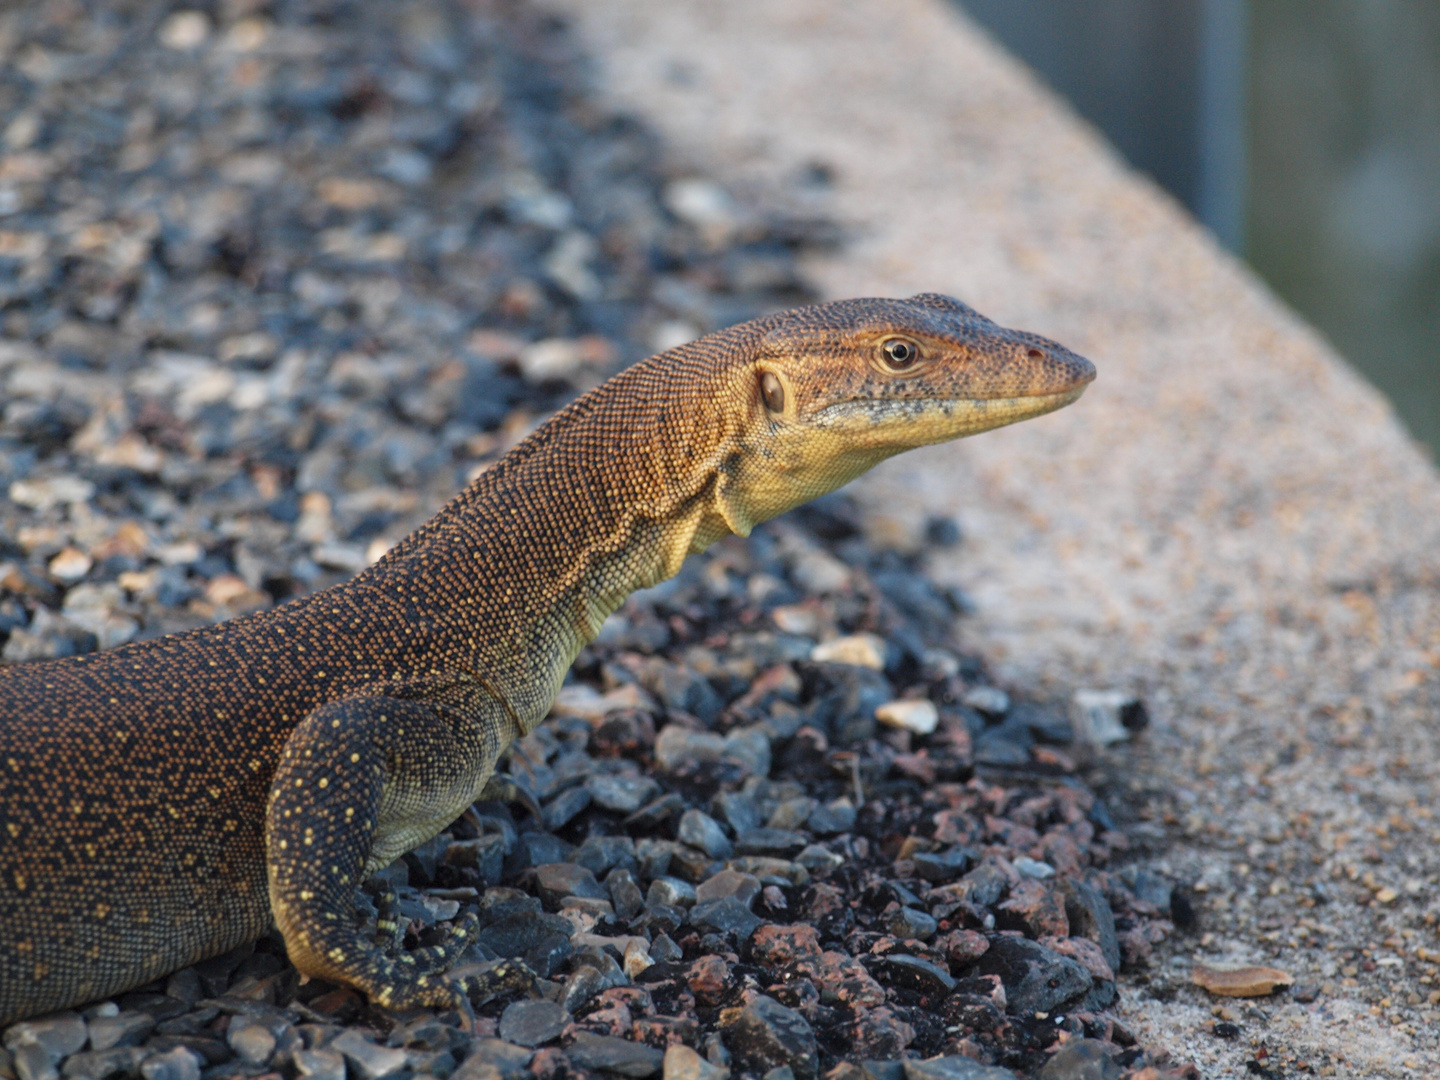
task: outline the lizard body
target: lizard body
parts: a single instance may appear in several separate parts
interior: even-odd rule
[[[300,971],[355,986],[384,1006],[464,1005],[464,991],[443,975],[474,923],[461,920],[447,945],[392,958],[356,931],[352,897],[366,877],[443,829],[481,793],[503,749],[543,720],[574,657],[630,592],[674,575],[687,555],[841,485],[892,454],[1048,412],[1076,399],[1095,374],[1090,363],[1046,339],[1000,328],[957,301],[928,293],[908,300],[849,300],[786,312],[742,324],[638,363],[569,405],[478,478],[431,521],[350,582],[256,616],[103,653],[0,670],[0,1023],[114,994],[258,937],[276,922]]]

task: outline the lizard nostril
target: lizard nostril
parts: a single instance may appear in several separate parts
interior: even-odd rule
[[[1045,359],[1045,354],[1041,350],[1034,348],[1027,349],[1027,356],[1029,359],[1036,360]]]

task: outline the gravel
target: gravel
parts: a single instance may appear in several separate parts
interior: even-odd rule
[[[67,656],[220,621],[340,582],[375,558],[560,405],[628,360],[732,321],[809,298],[797,257],[834,239],[824,224],[771,215],[666,164],[659,146],[636,122],[600,109],[562,25],[523,5],[495,9],[431,0],[398,6],[320,1],[183,10],[147,3],[26,7],[0,17],[0,138],[0,615],[4,662]],[[905,1077],[1036,1075],[1079,1038],[1124,1075],[1185,1075],[1105,1014],[1117,973],[1175,930],[1172,882],[1120,873],[1128,843],[1076,764],[1085,758],[1064,708],[1000,687],[957,636],[965,599],[930,583],[926,547],[902,552],[863,540],[852,503],[834,495],[695,559],[672,581],[631,599],[580,657],[550,720],[516,746],[503,768],[544,807],[542,821],[490,802],[384,872],[410,921],[404,947],[433,945],[462,910],[477,909],[482,925],[462,967],[520,958],[536,976],[529,990],[501,986],[477,1007],[480,1040],[460,1038],[454,1014],[393,1017],[346,989],[299,980],[275,934],[92,1009],[10,1026],[3,1043],[20,1080],[125,1074],[172,1080],[278,1071],[309,1078],[585,1074],[711,1078],[727,1068],[800,1080],[906,1059]],[[934,549],[960,542],[951,522],[926,528]]]

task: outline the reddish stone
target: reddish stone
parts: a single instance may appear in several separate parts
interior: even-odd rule
[[[605,1036],[622,1037],[629,1034],[633,1024],[633,1018],[629,1008],[623,1001],[611,1000],[592,1010],[576,1022],[576,1026],[584,1030]]]
[[[1122,956],[1122,965],[1128,967],[1141,963],[1149,958],[1153,952],[1153,944],[1149,939],[1143,928],[1136,928],[1117,934]]]
[[[1087,969],[1095,979],[1113,981],[1115,977],[1098,944],[1084,937],[1041,937],[1038,942],[1051,950],[1074,959]]]
[[[343,987],[332,990],[313,999],[308,1004],[308,1008],[314,1011],[343,1024],[354,1018],[360,1011],[364,1004],[363,1000],[355,990]]]
[[[1068,829],[1051,831],[1042,839],[1040,851],[1045,861],[1054,867],[1061,877],[1082,877],[1082,854],[1089,841],[1088,837],[1083,844],[1078,844]]]
[[[852,1036],[854,1052],[861,1057],[875,1060],[890,1061],[901,1059],[906,1048],[914,1041],[916,1034],[912,1026],[895,1016],[891,1009],[884,1006],[871,1009],[858,1008]]]
[[[812,922],[819,922],[839,915],[849,907],[843,892],[835,886],[821,883],[812,886],[807,894],[805,909],[806,917]]]
[[[989,947],[988,939],[976,931],[960,929],[952,931],[937,938],[933,943],[945,956],[949,963],[962,967],[971,964],[986,952]]]
[[[801,960],[794,966],[797,973],[812,980],[821,992],[822,1000],[829,994],[846,1005],[874,1007],[885,1003],[885,992],[858,960],[842,953],[827,950],[820,957]]]
[[[662,1050],[672,1045],[693,1045],[698,1037],[698,1023],[694,1017],[680,1016],[655,1016],[635,1020],[630,1034],[634,1040]]]
[[[998,841],[1011,850],[1028,851],[1037,846],[1040,840],[1040,836],[1037,830],[1008,818],[986,815],[984,819],[984,833],[988,840]]]
[[[936,827],[933,839],[940,845],[971,844],[978,840],[977,823],[972,809],[968,807],[939,811],[933,816]]]
[[[769,967],[787,966],[802,958],[818,958],[822,953],[816,928],[805,923],[789,925],[766,924],[757,929],[749,940],[754,961]]]
[[[734,979],[730,965],[722,957],[711,955],[700,957],[690,966],[686,975],[687,984],[699,1003],[711,1006],[717,1005],[734,984]]]
[[[538,1049],[534,1054],[528,1067],[529,1071],[538,1080],[553,1080],[554,1077],[563,1076],[572,1072],[568,1058],[560,1048],[551,1046]]]
[[[890,935],[884,935],[874,942],[869,949],[870,954],[882,956],[899,953],[916,957],[944,968],[948,966],[949,961],[947,956],[935,946],[913,939],[902,940]]]
[[[1028,937],[1037,938],[1045,936],[1069,937],[1069,925],[1062,896],[1042,882],[1026,878],[1011,889],[1009,897],[996,908],[997,925],[1003,928],[1023,930]]]

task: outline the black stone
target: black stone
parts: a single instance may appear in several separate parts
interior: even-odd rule
[[[862,959],[876,980],[884,984],[918,992],[922,994],[944,996],[955,988],[957,982],[946,969],[915,956],[895,953],[882,956],[865,955]]]
[[[660,1071],[664,1058],[663,1053],[642,1043],[627,1039],[598,1035],[582,1031],[565,1050],[572,1063],[580,1068],[610,1073],[631,1078],[647,1078]]]
[[[526,1000],[513,1001],[500,1017],[499,1032],[502,1039],[526,1047],[536,1047],[559,1038],[570,1019],[570,1014],[558,1004],[547,1000]]]
[[[738,1016],[723,1032],[725,1044],[734,1057],[736,1065],[743,1070],[760,1073],[782,1066],[790,1066],[798,1080],[814,1080],[818,1071],[819,1057],[814,1030],[801,1014],[780,1004],[769,997],[759,996],[742,1010]]]
[[[1102,892],[1087,883],[1066,877],[1059,882],[1058,889],[1063,898],[1071,935],[1088,938],[1098,945],[1107,963],[1113,972],[1120,972],[1121,956],[1112,909]]]
[[[710,932],[720,934],[735,943],[744,942],[764,921],[752,913],[747,905],[734,896],[726,896],[718,899],[696,904],[689,913],[688,922],[703,933]]]
[[[974,970],[977,974],[993,974],[999,976],[1006,990],[1007,1010],[1011,1015],[1030,1016],[1037,1012],[1053,1013],[1070,1001],[1082,1001],[1094,982],[1088,972],[1077,962],[1025,938],[1006,935],[991,935],[989,949],[977,960]]]
[[[1068,1041],[1049,1059],[1036,1075],[1037,1080],[1118,1080],[1122,1070],[1108,1053],[1106,1044],[1098,1040],[1088,1038]]]

